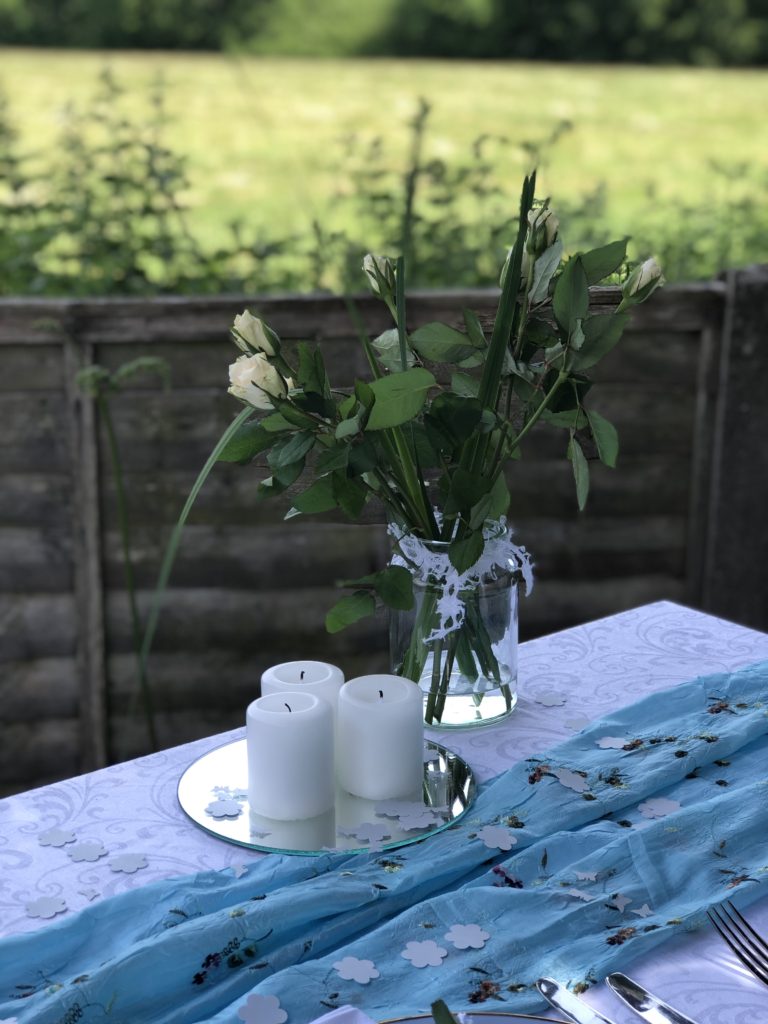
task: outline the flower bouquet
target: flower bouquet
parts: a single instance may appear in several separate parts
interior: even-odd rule
[[[272,475],[258,485],[262,497],[278,495],[291,488],[291,507],[285,519],[339,509],[354,521],[372,499],[386,507],[393,546],[392,561],[378,572],[346,584],[352,589],[327,614],[326,629],[334,632],[374,612],[379,601],[392,610],[393,669],[420,684],[425,693],[425,720],[431,724],[455,724],[449,712],[455,693],[469,694],[476,722],[511,711],[515,698],[518,581],[532,581],[529,555],[512,541],[507,522],[510,500],[505,470],[520,456],[530,432],[539,425],[562,434],[564,454],[572,465],[579,508],[585,505],[589,484],[588,451],[613,467],[619,446],[615,428],[585,400],[592,384],[587,372],[617,344],[627,323],[629,307],[646,299],[663,280],[653,259],[627,271],[625,240],[565,258],[558,221],[548,201],[535,200],[535,173],[523,182],[516,238],[501,271],[501,296],[489,338],[475,312],[463,310],[463,330],[437,321],[408,330],[404,260],[367,255],[362,266],[372,292],[389,308],[394,325],[373,341],[360,337],[371,375],[343,392],[333,388],[320,349],[301,342],[291,363],[276,331],[246,311],[235,319],[232,335],[242,354],[230,367],[230,392],[246,406],[217,455],[222,460],[247,462],[264,453]],[[623,272],[622,299],[613,312],[589,313],[589,287]],[[497,698],[490,716],[483,712],[491,693]]]

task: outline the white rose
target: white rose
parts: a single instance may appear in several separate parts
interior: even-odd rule
[[[529,230],[526,249],[538,257],[556,240],[559,228],[559,220],[551,209],[546,207],[528,211]]]
[[[269,362],[264,354],[260,352],[253,355],[241,355],[229,368],[230,389],[229,393],[258,409],[271,410],[273,406],[269,396],[286,397],[289,384]]]
[[[369,285],[374,295],[382,295],[380,283],[380,279],[383,279],[386,289],[390,294],[394,294],[395,288],[395,270],[389,258],[368,253],[363,260],[363,269],[369,280]]]
[[[655,289],[664,283],[662,271],[655,259],[651,257],[635,268],[624,283],[622,290],[625,301],[640,302],[647,298]]]
[[[263,352],[270,356],[274,356],[279,349],[279,337],[261,319],[254,316],[246,309],[242,314],[237,315],[234,320],[232,332],[235,341],[241,349],[247,353],[252,351]]]

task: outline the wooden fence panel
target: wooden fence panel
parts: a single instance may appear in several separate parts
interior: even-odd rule
[[[164,545],[198,470],[238,407],[226,394],[228,364],[237,354],[227,335],[233,316],[247,306],[265,316],[290,344],[301,338],[320,343],[334,383],[347,384],[367,371],[347,307],[341,300],[325,296],[260,298],[226,297],[195,299],[59,301],[18,299],[0,301],[0,700],[5,747],[0,758],[0,793],[145,752],[145,725],[135,711],[137,683],[116,516],[115,480],[92,402],[76,391],[76,369],[93,361],[113,370],[138,356],[160,356],[171,366],[171,391],[151,374],[136,376],[110,403],[125,469],[139,605],[146,615]],[[702,285],[667,288],[637,312],[623,342],[601,365],[593,404],[619,428],[622,452],[615,472],[593,464],[593,487],[586,513],[577,512],[570,466],[563,457],[564,436],[534,434],[526,459],[511,467],[512,517],[519,538],[534,554],[539,582],[520,610],[522,636],[537,635],[656,599],[679,600],[768,628],[768,605],[761,599],[741,600],[735,581],[742,572],[752,588],[761,563],[766,578],[764,530],[753,561],[741,531],[727,528],[742,515],[756,528],[744,474],[766,456],[756,408],[744,415],[752,380],[765,370],[765,345],[757,356],[754,340],[767,319],[768,272],[763,268]],[[323,616],[337,596],[334,582],[379,568],[388,556],[381,514],[370,508],[362,524],[348,524],[341,514],[282,523],[291,495],[273,503],[257,500],[255,487],[265,468],[219,465],[201,493],[184,536],[151,659],[161,745],[177,743],[239,724],[264,666],[294,657],[318,657],[341,663],[349,676],[387,665],[386,621],[380,616],[333,637],[324,633]],[[439,318],[460,326],[462,307],[469,306],[490,324],[496,300],[491,291],[415,294],[408,302],[412,325]],[[371,335],[389,327],[386,310],[370,297],[359,297],[356,308]],[[609,308],[617,302],[616,290],[596,289],[592,306]],[[736,465],[724,433],[736,430],[743,442]]]

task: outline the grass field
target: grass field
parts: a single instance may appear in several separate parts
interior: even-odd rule
[[[432,105],[427,153],[447,158],[469,155],[472,141],[483,132],[504,135],[517,143],[542,141],[559,121],[567,118],[574,127],[555,144],[542,169],[540,191],[572,203],[604,182],[607,192],[606,222],[617,231],[629,230],[685,201],[717,207],[731,189],[737,195],[768,179],[765,111],[768,107],[768,72],[657,68],[377,60],[333,61],[153,53],[105,53],[0,49],[0,87],[8,97],[11,117],[27,149],[55,161],[57,140],[68,103],[85,109],[96,90],[99,71],[109,65],[125,91],[125,110],[135,115],[148,105],[149,86],[159,73],[165,78],[169,123],[167,138],[174,149],[188,157],[190,224],[208,240],[222,237],[225,225],[235,217],[274,235],[305,229],[312,217],[322,218],[332,191],[347,187],[342,137],[353,132],[368,139],[380,134],[393,165],[404,162],[408,138],[407,124],[422,96]],[[499,150],[499,169],[515,196],[527,159],[523,149]],[[713,170],[713,160],[734,170],[733,181]]]

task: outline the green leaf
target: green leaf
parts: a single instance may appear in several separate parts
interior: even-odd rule
[[[578,440],[572,435],[568,446],[567,455],[572,462],[579,510],[583,510],[586,504],[589,488],[589,466]]]
[[[402,365],[400,343],[397,329],[393,328],[384,332],[375,339],[372,344],[377,353],[379,360],[384,367],[391,372],[402,372]],[[415,362],[415,356],[409,347],[406,351],[407,367],[413,366]]]
[[[605,278],[619,270],[626,257],[627,239],[612,242],[588,252],[580,254],[580,259],[586,275],[588,284],[593,285],[597,284]]]
[[[274,413],[260,420],[261,427],[268,432],[280,432],[294,429],[295,425],[279,413]]]
[[[480,475],[471,473],[460,467],[455,470],[450,479],[450,489],[446,500],[445,511],[449,514],[456,512],[469,512],[489,489],[489,481]]]
[[[340,472],[335,472],[332,477],[333,487],[333,493],[337,503],[342,509],[349,519],[356,520],[360,515],[367,499],[368,493],[364,485]]]
[[[451,391],[461,397],[477,397],[479,392],[480,384],[479,380],[467,374],[457,372],[452,374],[451,379]]]
[[[237,431],[218,454],[218,461],[231,462],[248,462],[258,454],[272,446],[276,439],[275,434],[266,431],[259,422],[245,422]]]
[[[492,520],[497,520],[508,513],[511,498],[505,477],[502,471],[498,476],[489,493],[492,499],[488,512],[488,518]]]
[[[373,391],[376,400],[366,425],[366,430],[377,430],[395,427],[412,419],[419,413],[425,402],[429,388],[435,385],[435,379],[431,373],[422,367],[415,367],[408,370],[372,382],[369,388]]]
[[[335,437],[339,440],[352,436],[358,433],[361,429],[360,420],[360,412],[355,416],[341,421],[335,428]]]
[[[374,597],[366,591],[358,591],[353,594],[342,597],[332,609],[326,614],[325,625],[327,632],[332,633],[338,632],[361,619],[374,613],[376,605]]]
[[[553,296],[553,310],[556,321],[562,330],[570,334],[574,327],[576,321],[585,317],[588,309],[589,297],[587,278],[579,257],[575,256],[569,260],[557,282]]]
[[[477,398],[465,398],[449,393],[442,393],[434,399],[423,419],[433,443],[434,437],[429,428],[435,428],[438,436],[446,439],[453,450],[460,447],[475,431],[481,421],[483,410]]]
[[[350,447],[347,443],[342,445],[335,445],[324,450],[317,460],[316,471],[318,476],[323,476],[336,470],[346,468],[349,459]]]
[[[439,363],[456,363],[478,354],[478,346],[474,345],[469,336],[440,322],[432,322],[418,329],[410,335],[410,343],[414,350],[424,359]]]
[[[470,511],[469,524],[471,530],[482,530],[484,523],[490,516],[490,511],[493,505],[494,499],[492,493],[486,493],[480,500]]]
[[[586,414],[591,432],[597,448],[599,457],[603,463],[611,468],[615,468],[619,447],[618,434],[615,427],[605,418],[593,410],[587,410]]]
[[[314,352],[306,342],[300,342],[298,346],[299,363],[297,373],[298,384],[306,391],[313,392],[318,395],[325,395],[325,376],[323,368],[317,365]]]
[[[439,1000],[431,1004],[431,1014],[435,1024],[457,1024],[456,1019],[451,1013],[443,1000]]]
[[[369,435],[365,435],[362,439],[348,446],[349,454],[349,471],[351,476],[359,476],[372,471],[379,463],[378,452]]]
[[[549,423],[554,426],[573,430],[582,429],[587,426],[588,421],[586,413],[580,407],[576,410],[574,409],[558,412],[554,412],[546,408],[542,414],[542,420]]]
[[[463,573],[477,562],[481,555],[484,547],[484,539],[481,529],[470,533],[464,538],[451,542],[448,551],[450,561],[459,573]]]
[[[371,576],[372,581],[378,595],[387,606],[399,610],[407,611],[414,607],[413,582],[411,573],[403,566],[391,566]]]
[[[295,515],[302,513],[307,514],[315,514],[325,512],[337,507],[337,502],[333,490],[333,482],[330,476],[325,476],[315,481],[310,487],[295,498],[292,509],[286,514],[285,519],[291,518]]]
[[[620,339],[629,319],[629,314],[596,314],[581,322],[584,335],[584,341],[579,351],[574,357],[573,368],[579,370],[586,369],[597,363],[617,344]]]
[[[480,352],[484,351],[488,345],[482,326],[476,314],[468,308],[464,308],[462,312],[464,321],[467,331],[467,335],[471,344]]]
[[[313,446],[315,442],[314,433],[301,431],[296,433],[289,437],[279,439],[274,445],[268,456],[268,462],[273,472],[303,459]]]
[[[356,380],[354,384],[354,392],[357,399],[362,406],[367,410],[371,408],[375,401],[375,395],[370,385],[364,381],[360,380]]]
[[[563,242],[559,238],[535,261],[532,285],[529,294],[529,302],[533,304],[545,301],[548,296],[548,290],[551,279],[558,268],[562,257],[563,247]]]

